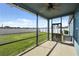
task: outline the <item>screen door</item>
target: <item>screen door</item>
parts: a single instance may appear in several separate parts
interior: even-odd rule
[[[61,41],[62,28],[62,27],[61,23],[54,23],[56,24],[52,24],[52,40],[55,41]]]

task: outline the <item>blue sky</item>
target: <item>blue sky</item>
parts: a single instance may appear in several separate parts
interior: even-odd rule
[[[30,13],[27,11],[27,12],[22,10],[15,7],[9,6],[11,5],[4,4],[0,4],[0,26],[3,24],[5,26],[20,27],[36,27],[36,16],[34,14]],[[39,27],[47,27],[47,22],[44,18],[40,17],[39,18]],[[67,21],[68,17],[64,17],[63,19],[65,20],[63,22],[65,23],[62,23],[67,25]],[[65,26],[64,24],[63,26]],[[55,21],[56,21],[56,20],[55,19]]]

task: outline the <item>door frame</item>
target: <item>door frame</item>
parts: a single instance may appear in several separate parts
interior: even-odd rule
[[[62,39],[62,23],[56,23],[55,23],[51,25],[51,37],[53,42],[53,34],[54,34],[53,32],[54,28],[53,30],[53,25],[59,25],[60,24],[60,29],[61,41]]]

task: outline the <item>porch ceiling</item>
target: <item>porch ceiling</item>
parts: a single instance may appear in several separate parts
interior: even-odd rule
[[[75,9],[79,4],[76,3],[55,3],[55,4],[54,3],[50,4],[50,6],[49,5],[48,3],[14,3],[14,5],[18,6],[26,10],[28,10],[45,18],[47,18],[47,19],[52,19],[52,18],[61,17],[61,16],[65,16],[65,15],[72,14],[74,12]],[[52,7],[51,5],[53,5]],[[50,8],[49,8],[50,7]]]

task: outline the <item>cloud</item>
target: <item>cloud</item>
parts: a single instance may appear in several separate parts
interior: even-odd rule
[[[0,25],[4,24],[2,25],[6,26],[17,27],[35,27],[35,21],[28,19],[19,19],[21,18],[11,21],[6,21],[8,22],[3,21],[1,22],[0,20]]]
[[[9,21],[5,22],[7,21],[3,21],[1,22],[0,20],[0,25],[4,24],[3,25],[3,26],[7,26],[16,27],[36,27],[36,20],[27,19],[21,18],[20,18],[13,20]],[[46,20],[44,20],[40,19],[39,22],[39,27],[46,27],[47,25]]]
[[[0,27],[3,23],[3,26],[7,26],[16,27],[36,27],[36,20],[31,19],[19,18],[14,20],[8,21],[0,21]],[[43,19],[39,19],[38,22],[38,26],[41,27],[47,27],[47,20]],[[66,21],[65,18],[62,25],[64,26],[68,26],[68,22],[66,18]],[[50,21],[50,23],[51,23],[51,22]],[[50,26],[51,28],[51,25]]]

